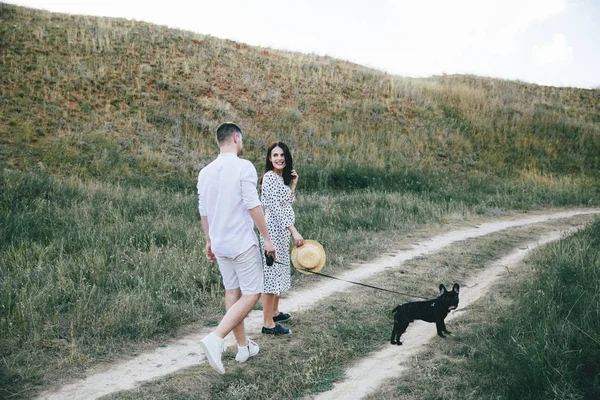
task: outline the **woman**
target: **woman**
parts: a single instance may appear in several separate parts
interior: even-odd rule
[[[263,308],[263,324],[262,333],[279,335],[292,333],[289,329],[283,327],[277,323],[290,319],[291,315],[279,311],[279,297],[281,292],[290,289],[291,283],[289,242],[290,244],[290,236],[294,238],[295,245],[301,247],[304,243],[303,238],[294,227],[295,217],[292,205],[295,200],[295,189],[299,178],[293,167],[291,154],[287,146],[282,142],[273,142],[267,149],[265,172],[260,180],[262,196],[261,200],[265,210],[267,228],[272,241],[276,249],[277,258],[271,266],[267,265],[264,255],[262,234],[260,239],[263,256],[264,280],[264,291],[261,297]]]

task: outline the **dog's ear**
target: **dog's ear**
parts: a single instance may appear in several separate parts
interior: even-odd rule
[[[444,285],[442,284],[441,283],[439,287],[440,293],[440,294],[444,294],[447,291]]]
[[[460,284],[456,283],[453,285],[453,289],[452,289],[455,293],[459,293],[459,285]]]

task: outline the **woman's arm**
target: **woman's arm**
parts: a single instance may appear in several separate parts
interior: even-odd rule
[[[298,247],[299,247],[303,246],[304,242],[304,240],[303,238],[298,232],[294,226],[295,225],[291,225],[286,228],[291,232],[291,234],[295,241],[295,245]]]
[[[297,170],[292,170],[291,173],[292,178],[289,186],[291,190],[291,199],[294,200],[295,200],[295,191],[298,181],[299,176],[298,175],[296,171]]]

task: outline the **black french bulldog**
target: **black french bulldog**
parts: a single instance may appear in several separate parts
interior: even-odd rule
[[[444,320],[450,311],[457,308],[459,301],[459,286],[456,282],[453,287],[452,291],[447,291],[443,284],[439,285],[440,293],[438,297],[425,301],[409,302],[395,307],[393,311],[394,315],[394,325],[391,338],[391,344],[403,345],[399,338],[405,331],[410,323],[417,319],[436,323],[437,333],[440,337],[444,337],[443,332],[450,334],[445,325]]]

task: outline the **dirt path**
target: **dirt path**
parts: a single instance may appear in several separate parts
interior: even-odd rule
[[[388,345],[381,350],[370,355],[348,370],[344,381],[336,383],[332,390],[308,398],[316,400],[343,399],[348,400],[361,399],[372,391],[380,386],[385,379],[399,376],[408,369],[410,360],[423,350],[426,343],[437,337],[435,327],[423,321],[414,321],[402,336],[403,346]],[[486,294],[494,282],[498,280],[506,273],[507,269],[521,261],[532,250],[536,247],[559,239],[565,232],[555,231],[541,237],[538,241],[529,243],[526,248],[520,248],[469,279],[461,288],[459,308],[446,317],[446,322],[451,321],[456,315]]]
[[[183,337],[153,351],[144,353],[132,359],[113,364],[100,366],[89,371],[87,378],[40,394],[39,399],[96,399],[103,396],[125,390],[131,390],[141,383],[155,379],[205,362],[204,356],[201,352],[198,343],[200,339],[210,332],[213,328],[205,328],[195,333]],[[527,225],[584,214],[600,213],[600,210],[588,210],[564,211],[503,220],[496,222],[484,223],[474,227],[454,231],[436,236],[414,245],[413,249],[400,251],[394,254],[383,256],[369,263],[357,265],[354,269],[338,276],[342,279],[358,281],[389,268],[397,268],[406,260],[433,253],[453,243],[471,238],[479,237],[510,228]],[[287,298],[281,300],[281,305],[291,312],[308,309],[319,301],[337,292],[345,290],[350,284],[345,282],[332,280],[322,282],[309,288],[291,292]],[[387,354],[402,349],[402,353],[407,352],[410,343],[415,343],[419,336],[424,337],[426,341],[431,329],[426,329],[426,335],[418,333],[419,329],[432,328],[428,326],[419,328],[420,324],[413,324],[405,334],[406,345],[393,347],[380,356],[394,362],[393,373],[398,374],[398,355]],[[262,324],[262,311],[252,311],[246,320],[247,330],[250,336],[259,335]],[[484,291],[480,284],[461,296],[461,309],[468,302],[474,301],[474,296]],[[226,339],[227,346],[235,345],[233,336],[229,335]],[[375,369],[369,369],[369,375],[362,372],[362,376],[368,376],[370,382],[377,379],[370,374]],[[343,390],[344,384],[339,384],[340,389],[333,390]],[[382,375],[378,382],[387,377]],[[378,364],[385,362],[379,359]],[[329,396],[328,392],[322,396]]]

